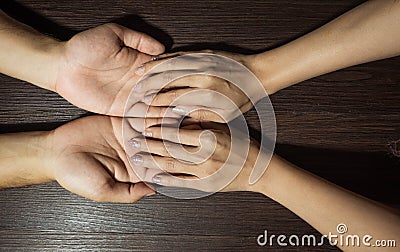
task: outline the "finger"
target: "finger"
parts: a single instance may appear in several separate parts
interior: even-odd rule
[[[140,158],[141,165],[149,169],[157,169],[165,172],[178,174],[179,173],[194,175],[199,175],[203,173],[198,165],[194,165],[171,157],[163,157],[151,155],[135,155],[135,158]]]
[[[115,32],[124,43],[127,46],[149,55],[156,55],[160,54],[164,52],[165,48],[160,42],[150,36],[140,32],[132,30],[123,26],[117,24],[109,24],[110,28]]]
[[[142,138],[134,138],[129,141],[130,148],[131,147],[135,149],[139,152],[144,152],[152,154],[160,155],[161,156],[170,157],[169,151],[166,149],[168,148],[163,141],[158,140],[154,140]]]
[[[193,85],[199,82],[201,86],[207,85],[208,86],[212,85],[217,80],[229,83],[223,79],[203,73],[205,68],[210,67],[211,62],[206,57],[202,59],[202,55],[194,54],[184,57],[167,58],[162,60],[151,61],[139,67],[137,71],[143,74],[151,71],[152,75],[145,76],[135,87],[135,91],[148,93],[151,90],[158,90],[168,83],[178,81],[170,85],[177,86],[188,85],[188,83]],[[177,81],[182,77],[183,80]],[[197,81],[192,80],[197,78]],[[198,75],[202,77],[197,77]]]
[[[225,56],[233,59],[237,57],[231,53],[230,53],[222,51],[215,51],[208,49],[203,49],[205,50],[195,51],[184,51],[174,52],[161,54],[156,58],[161,59],[168,58],[185,55],[188,54],[200,53],[217,54],[223,55]]]
[[[192,130],[175,128],[163,127],[159,127],[155,126],[157,127],[151,127],[146,129],[143,133],[144,136],[159,139],[163,139],[171,142],[194,146],[200,146],[200,138],[201,134],[205,131],[201,130]]]
[[[135,89],[138,92],[144,93],[147,95],[157,92],[159,90],[166,88],[170,89],[173,88],[190,87],[194,88],[194,87],[214,90],[212,89],[218,88],[218,90],[229,90],[230,86],[229,82],[224,79],[220,78],[210,75],[197,73],[198,69],[190,64],[181,66],[176,61],[172,61],[170,63],[166,63],[157,70],[157,72],[147,77],[140,81],[140,85],[136,86]],[[150,61],[150,63],[146,63],[145,67],[148,68],[147,64],[156,64]],[[147,70],[150,71],[151,67]],[[173,63],[173,65],[167,66]]]
[[[155,60],[161,60],[169,58],[171,58],[183,55],[188,53],[190,52],[173,52],[169,53],[164,53],[157,56]]]
[[[171,90],[167,92],[162,93],[160,92],[147,95],[142,100],[145,104],[153,106],[172,106],[173,102],[177,100],[179,97],[179,104],[184,105],[190,105],[198,103],[198,101],[193,101],[193,96],[188,93],[195,90],[199,91],[197,89],[191,88],[183,88],[181,89],[177,89]]]
[[[147,186],[143,183],[138,183],[134,184],[130,183],[125,183],[112,181],[108,184],[101,190],[98,192],[98,196],[94,197],[94,201],[105,202],[133,203],[137,201],[143,197],[151,195],[155,193],[155,191]]]
[[[152,93],[148,95],[144,96],[143,101],[145,104],[153,106],[175,106],[179,105],[194,106],[200,106],[212,108],[223,108],[227,105],[221,97],[226,97],[216,91],[211,91],[208,89],[193,87],[195,88],[182,88],[170,90],[166,92],[162,92]]]
[[[202,190],[197,182],[202,181],[196,176],[181,175],[175,176],[168,174],[157,174],[152,178],[152,182],[159,185],[171,187],[175,187],[188,188]]]
[[[159,168],[155,169],[147,168],[141,165],[132,164],[134,163],[132,162],[131,161],[131,166],[134,173],[137,178],[135,183],[140,182],[152,182],[152,177],[155,175],[160,173],[160,169]]]
[[[203,122],[211,122],[226,123],[236,117],[230,115],[225,118],[224,118],[218,114],[212,111],[203,109],[198,109],[188,114],[188,116],[196,120]],[[174,112],[178,110],[180,107],[176,107]],[[184,112],[185,108],[184,107],[180,109],[182,109]],[[218,109],[213,109],[214,111],[218,111]]]
[[[203,129],[207,129],[218,130],[222,132],[226,132],[230,134],[230,129],[228,125],[224,123],[208,122],[201,122],[200,124],[202,128]]]
[[[149,106],[143,103],[139,102],[134,104],[128,109],[127,109],[124,116],[126,117],[130,117],[151,118],[160,118],[164,117],[175,118],[180,118],[181,116],[182,115],[178,115],[172,111],[172,108],[165,107],[161,107]]]
[[[158,125],[167,126],[171,126],[169,127],[175,126],[176,128],[179,124],[179,120],[175,118],[167,118],[162,117],[158,118],[127,118],[129,124],[135,131],[142,132],[147,128]]]
[[[150,139],[138,138],[134,138],[129,141],[130,146],[135,149],[136,149],[138,154],[130,160],[136,161],[136,159],[139,159],[138,164],[143,165],[143,157],[135,157],[142,154],[138,153],[141,152],[145,155],[149,154],[153,154],[158,155],[164,157],[172,157],[176,159],[182,160],[193,163],[196,162],[201,162],[204,158],[200,155],[204,153],[200,151],[199,147],[184,146],[166,141],[154,140]],[[147,167],[146,165],[143,166]]]
[[[159,55],[155,57],[154,56],[154,60],[148,62],[143,65],[145,71],[144,72],[146,73],[151,70],[151,69],[157,65],[167,61],[168,60],[172,58],[186,54],[188,54],[185,52],[177,52],[173,53],[167,53]]]
[[[215,108],[205,108],[197,106],[188,106],[178,105],[171,109],[172,112],[178,115],[191,117],[188,119],[192,119],[201,122],[209,122],[226,123],[230,121],[241,114],[242,113],[238,110],[232,113],[231,112],[227,113],[227,111],[221,109]]]
[[[187,129],[196,130],[200,130],[203,128],[198,124],[189,124],[191,125],[186,125],[180,128],[183,129]]]

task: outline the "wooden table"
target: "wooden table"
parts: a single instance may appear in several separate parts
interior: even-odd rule
[[[136,250],[266,250],[258,246],[255,238],[266,230],[271,234],[319,234],[313,228],[282,206],[261,195],[249,193],[218,193],[209,197],[196,200],[178,200],[159,195],[129,205],[96,203],[72,194],[54,183],[0,191],[0,248],[6,250],[74,250],[90,249],[107,251]],[[278,134],[276,147],[279,154],[298,165],[353,191],[400,209],[399,159],[400,119],[400,57],[353,67],[315,78],[275,94],[271,98],[276,113]],[[320,26],[363,1],[356,0],[325,1],[321,0],[293,1],[238,1],[218,0],[193,2],[181,1],[129,1],[125,0],[107,1],[80,1],[21,0],[17,1],[1,1],[0,5],[5,12],[43,32],[65,39],[80,31],[111,21],[148,33],[162,42],[171,50],[212,48],[245,53],[251,53],[273,48],[300,36]],[[48,130],[87,114],[55,94],[6,76],[0,75],[0,133],[33,130]],[[336,247],[280,247],[276,245],[271,248],[281,251],[336,251]],[[252,123],[254,112],[250,112],[247,116]]]

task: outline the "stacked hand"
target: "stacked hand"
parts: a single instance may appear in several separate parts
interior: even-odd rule
[[[211,123],[188,124],[180,128],[154,126],[146,128],[144,134],[152,138],[146,139],[139,137],[131,139],[136,143],[131,148],[140,152],[136,155],[140,161],[139,165],[156,170],[161,170],[152,178],[152,182],[165,186],[192,188],[208,192],[225,191],[241,191],[252,190],[248,182],[252,170],[259,151],[258,143],[245,137],[241,138],[237,137],[232,140],[230,131],[226,125]],[[178,176],[170,176],[165,173],[175,174]]]
[[[202,67],[210,67],[210,63],[207,58],[202,62],[195,58],[196,62],[183,62],[182,64],[170,63],[167,68],[163,67],[163,71],[143,80],[134,90],[136,96],[139,100],[152,107],[164,107],[173,105],[175,114],[180,115],[187,115],[200,121],[205,121],[226,122],[249,110],[253,105],[251,99],[260,99],[259,95],[260,91],[247,84],[246,90],[222,78],[214,76],[202,74],[193,74],[173,80],[169,83],[164,82],[170,76],[175,75],[180,72],[183,74],[196,72]],[[252,68],[253,57],[225,52],[215,52],[208,50],[204,51],[168,54],[159,57],[158,61],[152,61],[144,64],[145,72],[149,72],[154,67],[169,61],[174,57],[196,53],[203,53],[219,55],[232,59],[246,67]],[[229,71],[222,66],[220,67],[222,74]],[[236,73],[244,75],[249,73]],[[262,85],[260,90],[264,91]],[[211,64],[211,69],[215,70]]]

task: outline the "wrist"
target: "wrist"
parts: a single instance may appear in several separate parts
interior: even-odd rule
[[[38,136],[38,140],[37,140],[40,144],[41,150],[39,153],[38,157],[40,160],[41,173],[42,173],[44,177],[52,181],[55,180],[54,171],[54,162],[53,162],[55,154],[54,151],[54,130],[50,131],[47,131],[42,134]]]
[[[49,154],[48,137],[48,132],[27,132],[23,133],[19,133],[5,134],[0,136],[0,165],[2,168],[0,171],[0,187],[14,187],[48,182],[53,180],[49,171],[47,163]]]
[[[279,80],[275,77],[280,70],[272,63],[275,61],[275,57],[273,51],[268,51],[263,53],[245,56],[245,64],[255,75],[260,81],[269,96],[276,92],[280,90],[279,84],[280,86]]]
[[[35,174],[37,174],[38,178],[44,182],[46,182],[54,180],[52,175],[50,162],[52,154],[52,150],[51,146],[52,142],[52,135],[51,131],[43,131],[39,132],[32,132],[28,133],[29,137],[24,144],[27,146],[25,153],[28,161],[29,162],[27,166],[30,166],[33,170]]]
[[[51,37],[42,34],[28,26],[20,23],[5,16],[0,16],[0,21],[2,21],[0,29],[0,72],[8,75],[31,83],[43,88],[54,91],[55,82],[63,50],[63,43]]]
[[[266,169],[261,177],[252,187],[252,191],[257,192],[263,194],[268,197],[270,197],[276,200],[274,196],[276,191],[279,191],[281,186],[285,184],[280,180],[285,180],[285,167],[281,164],[286,161],[275,154],[274,153]]]
[[[56,84],[58,76],[59,70],[62,66],[63,62],[65,47],[65,42],[58,41],[50,37],[45,36],[41,35],[43,36],[41,42],[38,43],[37,50],[37,54],[41,56],[39,64],[43,65],[40,72],[43,74],[43,78],[38,79],[37,83],[33,83],[38,85],[38,86],[42,87],[51,91],[56,92]]]

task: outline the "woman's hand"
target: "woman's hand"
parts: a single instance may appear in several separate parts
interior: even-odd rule
[[[129,161],[129,156],[135,155],[136,151],[125,152],[122,130],[122,123],[125,122],[124,128],[132,137],[141,135],[131,128],[133,123],[137,129],[144,128],[144,122],[148,126],[160,124],[157,120],[147,119],[146,122],[137,120],[133,121],[123,121],[123,119],[103,116],[91,116],[76,120],[60,127],[53,131],[48,138],[50,149],[46,155],[46,165],[50,177],[57,181],[60,185],[72,192],[87,198],[97,201],[124,202],[125,203],[134,202],[145,196],[155,193],[152,189],[139,181],[146,180],[150,180],[159,170],[152,171],[141,167],[132,167]]]
[[[143,72],[136,72],[137,68],[144,63],[150,60],[153,56],[164,52],[164,46],[154,39],[149,36],[139,32],[134,31],[120,25],[109,23],[95,28],[84,31],[76,35],[68,41],[64,43],[60,43],[60,47],[63,47],[56,80],[54,88],[51,88],[73,104],[86,110],[102,114],[118,116],[122,116],[126,102],[131,91]]]
[[[249,185],[249,178],[259,153],[259,147],[258,143],[245,137],[241,138],[232,139],[229,131],[225,125],[212,123],[204,124],[203,122],[202,126],[196,125],[190,125],[182,128],[152,127],[147,128],[143,134],[152,138],[135,138],[131,139],[136,143],[131,147],[141,151],[136,155],[140,161],[136,164],[151,169],[160,169],[157,175],[153,177],[152,182],[164,186],[169,186],[191,188],[209,192],[224,191],[254,191],[254,185]],[[177,177],[165,173],[178,175]],[[240,146],[236,149],[232,146]]]
[[[250,98],[254,98],[261,93],[255,88],[251,88],[249,82],[245,92],[233,83],[221,78],[209,75],[201,74],[194,74],[177,79],[166,85],[161,89],[163,82],[171,76],[179,72],[201,71],[202,66],[205,68],[210,67],[209,59],[193,59],[190,63],[188,59],[183,64],[179,64],[168,62],[169,66],[158,73],[143,80],[134,90],[141,101],[151,106],[162,107],[174,105],[173,111],[179,115],[188,115],[192,118],[202,121],[226,122],[249,110],[253,105]],[[208,50],[195,53],[206,53],[220,55],[234,60],[251,69],[252,58],[253,57],[225,52],[215,52]],[[154,67],[177,56],[185,55],[194,53],[195,52],[179,53],[169,54],[161,56],[159,60],[149,62],[144,65],[144,71],[148,72]],[[218,72],[220,67],[222,74],[232,70],[228,67],[224,70],[225,65],[217,62],[215,69],[211,64],[211,69]],[[247,72],[243,74],[239,72],[236,74],[243,76],[252,73]],[[265,90],[260,84],[261,91]],[[223,99],[225,95],[229,99]],[[256,100],[261,99],[258,96]]]

